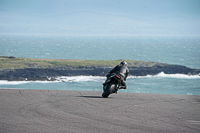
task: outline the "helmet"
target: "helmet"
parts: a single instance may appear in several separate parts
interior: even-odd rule
[[[127,66],[127,62],[126,61],[122,61],[120,64],[120,65],[124,65]]]

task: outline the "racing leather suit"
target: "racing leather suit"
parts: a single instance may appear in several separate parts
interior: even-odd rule
[[[118,65],[116,66],[109,72],[110,74],[115,73],[121,77],[121,79],[120,77],[122,86],[120,89],[126,89],[126,87],[127,87],[125,82],[127,77],[128,77],[129,71],[128,67],[124,65]]]

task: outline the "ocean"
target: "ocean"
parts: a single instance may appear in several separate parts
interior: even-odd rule
[[[171,64],[183,65],[192,68],[200,69],[200,36],[87,36],[57,35],[0,35],[0,55],[30,58],[59,59],[72,59],[95,60],[115,60],[122,59],[146,61],[150,61]],[[156,75],[141,76],[137,77],[133,75],[129,76],[126,82],[127,86],[127,90],[121,90],[118,92],[139,93],[173,94],[194,95],[200,95],[200,75],[195,75],[191,76],[180,74],[166,74],[162,72]],[[84,76],[65,77],[57,77],[58,80],[53,82],[49,81],[0,81],[0,88],[19,89],[34,89],[57,90],[70,90],[93,91],[102,91],[102,84],[105,80],[105,77],[91,76]]]

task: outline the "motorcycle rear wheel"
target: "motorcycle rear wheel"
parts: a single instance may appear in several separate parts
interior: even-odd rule
[[[107,84],[106,90],[102,93],[102,97],[106,98],[111,94],[115,92],[115,84],[111,83],[108,85]]]

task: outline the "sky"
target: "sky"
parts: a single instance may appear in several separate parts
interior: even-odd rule
[[[67,33],[72,32],[76,34],[80,33],[81,34],[87,31],[92,34],[108,34],[116,32],[119,33],[130,34],[140,34],[143,30],[145,34],[150,34],[151,28],[155,34],[169,34],[172,29],[177,25],[180,30],[172,33],[175,34],[182,33],[183,29],[180,28],[186,28],[185,34],[198,34],[196,29],[200,28],[198,24],[200,17],[200,0],[0,0],[0,11],[1,19],[6,23],[0,22],[0,27],[3,32],[15,32],[25,24],[29,23],[29,27],[31,25],[37,29],[37,31],[29,28],[28,32],[34,32],[34,33],[43,31],[46,29],[41,29],[42,25],[47,28],[52,29],[52,32],[60,32],[54,29],[63,27],[63,29],[72,28],[68,31],[63,31],[60,33]],[[132,30],[139,29],[135,32],[128,31],[128,27],[132,27]],[[19,26],[15,31],[11,31],[15,25]],[[8,25],[7,25],[9,20],[13,20],[13,23],[9,22],[10,24],[10,29]],[[41,27],[37,27],[41,19]],[[94,19],[98,20],[104,23],[96,22]],[[38,20],[34,23],[31,19]],[[155,18],[157,21],[156,25],[152,25],[155,23]],[[58,21],[63,21],[63,23],[56,23]],[[183,27],[178,26],[180,22]],[[176,21],[175,24],[171,23],[172,21]],[[157,33],[154,29],[159,29]],[[170,22],[170,25],[164,22]],[[80,20],[74,18],[82,18]],[[4,29],[6,25],[8,29]],[[28,22],[28,20],[32,21],[33,22]],[[173,19],[169,19],[170,16]],[[182,24],[184,20],[185,24]],[[19,32],[23,32],[21,29]],[[42,19],[38,17],[43,17]],[[169,18],[166,20],[167,16]],[[83,21],[84,18],[87,19]],[[105,29],[100,29],[103,27]],[[140,33],[140,28],[142,31]],[[99,33],[95,31],[100,31]],[[15,17],[18,16],[18,19]],[[146,20],[150,20],[149,22]],[[175,25],[171,27],[171,25]]]
[[[200,18],[200,0],[72,0],[18,0],[0,0],[0,9],[2,9],[19,12],[24,13],[29,13],[39,15],[44,15],[61,14],[78,11],[82,11],[86,10],[106,13],[110,13],[124,15],[139,16],[147,18],[150,17],[155,17],[173,15],[197,16],[199,16]]]

